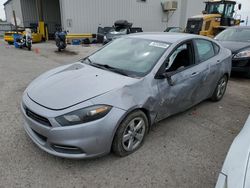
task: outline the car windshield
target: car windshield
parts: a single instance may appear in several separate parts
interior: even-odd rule
[[[248,28],[229,28],[231,29],[227,29],[222,32],[215,37],[216,40],[225,41],[233,41],[246,42],[250,42],[250,29]]]
[[[144,39],[132,38],[120,38],[115,40],[108,45],[103,48],[92,55],[88,57],[89,61],[88,60],[89,64],[96,65],[100,65],[103,67],[109,67],[111,71],[115,69],[125,72],[128,76],[137,77],[141,77],[146,75],[154,66],[169,46],[169,44],[167,43],[149,40]]]

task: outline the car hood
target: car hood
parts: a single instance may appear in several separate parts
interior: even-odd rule
[[[248,42],[243,42],[227,41],[218,41],[222,46],[232,51],[233,54],[238,52],[238,51],[247,47],[250,47],[250,43]]]
[[[80,63],[76,63],[62,68],[58,68],[55,70],[45,74],[33,81],[27,89],[27,93],[30,99],[40,105],[53,110],[62,110],[106,93],[119,88],[125,85],[131,84],[138,79],[128,77],[115,73],[88,65]]]
[[[249,159],[250,147],[249,139],[250,131],[250,116],[249,116],[243,128],[233,142],[229,150],[226,158],[223,165],[221,172],[227,176],[227,187],[230,188],[249,188],[250,184],[249,178],[250,176],[250,171],[249,173],[250,167]]]

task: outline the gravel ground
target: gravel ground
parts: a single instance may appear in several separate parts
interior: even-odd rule
[[[0,40],[0,188],[4,187],[164,187],[177,188],[181,187],[194,188],[207,188],[214,187],[225,156],[233,140],[244,124],[250,111],[250,80],[239,77],[231,78],[228,89],[223,100],[217,103],[206,101],[185,112],[162,121],[154,127],[148,136],[142,148],[135,153],[125,158],[119,158],[111,154],[101,158],[89,160],[73,160],[57,158],[42,151],[34,145],[25,133],[22,126],[23,122],[20,112],[20,102],[22,93],[28,84],[36,77],[47,70],[65,64],[73,62],[99,48],[96,46],[85,47],[79,46],[69,46],[67,52],[58,53],[53,43],[34,44],[32,52],[25,50],[16,49]]]

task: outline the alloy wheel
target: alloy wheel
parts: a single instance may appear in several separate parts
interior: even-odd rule
[[[143,139],[145,134],[146,126],[146,125],[143,118],[139,117],[135,117],[137,118],[132,119],[128,124],[123,134],[122,143],[124,150],[128,151],[132,151],[136,149],[139,146]]]
[[[226,77],[223,77],[220,81],[218,85],[217,94],[217,98],[221,98],[224,94],[226,89],[227,81]]]

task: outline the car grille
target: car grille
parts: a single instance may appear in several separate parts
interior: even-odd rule
[[[35,121],[36,121],[42,124],[50,127],[52,126],[50,122],[47,118],[41,116],[33,112],[26,107],[24,107],[26,114],[26,115]]]
[[[199,18],[200,19],[196,19],[192,18],[194,19],[188,19],[187,27],[186,28],[186,32],[188,33],[195,34],[199,34],[202,28],[203,23],[203,19]]]
[[[31,129],[35,134],[36,136],[40,138],[43,142],[46,142],[47,141],[47,137],[44,136],[35,131],[36,130]]]

